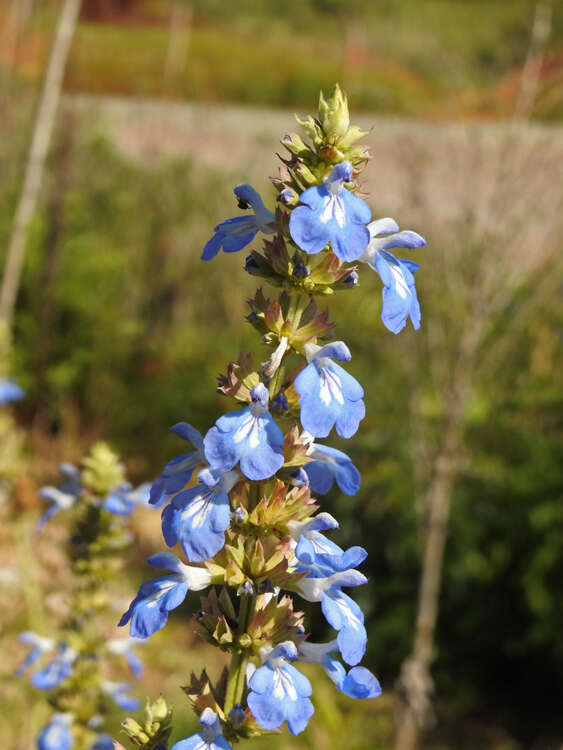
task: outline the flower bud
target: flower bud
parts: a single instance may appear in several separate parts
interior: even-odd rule
[[[326,136],[331,140],[337,141],[347,133],[350,124],[347,100],[340,88],[337,83],[331,96],[326,101],[321,90],[319,101],[319,120]]]

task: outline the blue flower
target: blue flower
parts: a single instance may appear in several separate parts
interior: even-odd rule
[[[14,382],[8,379],[0,378],[0,406],[1,406],[14,401],[19,400],[25,395],[23,390]]]
[[[350,438],[357,430],[360,422],[366,414],[363,399],[364,392],[360,384],[340,366],[331,360],[348,361],[352,358],[350,352],[344,341],[337,341],[321,347],[313,344],[305,344],[305,353],[309,364],[299,373],[294,382],[295,389],[300,396],[301,420],[304,429],[316,437],[326,437],[334,425],[338,434],[344,438]]]
[[[309,254],[317,254],[330,242],[333,252],[343,261],[352,261],[358,259],[367,248],[370,236],[366,224],[371,220],[371,211],[367,204],[344,187],[344,183],[351,180],[353,168],[349,160],[335,166],[328,178],[322,185],[311,187],[301,194],[299,200],[303,204],[292,211],[289,225],[291,237],[300,248]]]
[[[43,728],[37,738],[37,744],[38,750],[71,750],[74,744],[74,739],[70,729],[73,719],[72,715],[67,713],[54,713],[48,725]]]
[[[65,462],[59,465],[59,470],[66,478],[58,487],[46,486],[39,489],[39,497],[52,503],[38,520],[36,526],[36,531],[40,531],[50,519],[63,510],[68,510],[73,506],[82,490],[80,471],[72,464]]]
[[[251,206],[254,210],[254,214],[250,215],[237,217],[223,221],[215,227],[215,234],[205,245],[201,258],[206,261],[215,257],[221,248],[227,253],[240,251],[251,242],[259,231],[268,234],[274,234],[273,224],[275,220],[274,214],[266,208],[259,194],[249,184],[240,184],[234,188],[234,192],[239,202],[239,207],[245,209]]]
[[[381,317],[384,324],[391,332],[397,334],[404,328],[409,317],[415,329],[419,329],[421,318],[420,307],[416,292],[414,274],[420,266],[413,261],[397,258],[387,250],[395,248],[415,249],[426,245],[425,238],[410,230],[400,231],[396,222],[389,217],[372,222],[368,227],[371,239],[365,252],[359,260],[366,263],[378,273],[383,283],[383,301]]]
[[[78,656],[77,652],[70,648],[65,642],[59,645],[55,656],[44,668],[33,673],[31,677],[31,682],[37,689],[48,690],[57,686],[72,673],[72,667]]]
[[[194,469],[199,465],[207,464],[203,449],[203,438],[197,430],[187,423],[181,422],[172,427],[171,431],[183,439],[192,443],[197,450],[183,454],[169,461],[153,484],[150,493],[150,504],[159,507],[172,495],[182,490],[190,480]]]
[[[218,716],[211,708],[207,707],[202,712],[200,716],[200,722],[204,728],[200,732],[182,740],[174,744],[171,750],[232,750],[231,746],[223,736],[220,722]]]
[[[140,705],[139,700],[127,695],[127,692],[132,688],[128,683],[122,682],[103,681],[101,684],[101,690],[114,701],[118,707],[125,711],[134,711],[138,709]]]
[[[275,730],[286,720],[291,734],[296,735],[303,731],[314,711],[310,698],[312,691],[310,681],[288,662],[296,659],[298,655],[294,642],[287,641],[275,647],[267,656],[264,664],[255,671],[249,681],[250,693],[248,697],[248,705],[260,726],[267,730]]]
[[[227,472],[240,462],[240,470],[249,480],[261,480],[271,477],[280,469],[285,461],[281,447],[284,441],[283,434],[268,410],[268,390],[260,383],[251,390],[252,403],[244,409],[229,413],[219,418],[214,427],[209,430],[204,439],[205,454],[212,469],[219,472]]]
[[[367,669],[363,667],[354,667],[347,672],[345,668],[334,654],[339,652],[338,642],[334,640],[323,644],[316,644],[306,641],[299,645],[299,661],[321,664],[329,677],[334,683],[339,691],[350,697],[358,699],[375,698],[381,694],[381,687],[376,677]]]
[[[230,526],[230,506],[228,493],[241,477],[239,472],[233,471],[222,474],[204,468],[198,475],[199,484],[191,489],[185,490],[175,495],[169,505],[164,508],[162,515],[162,529],[165,541],[171,548],[180,542],[188,560],[192,562],[202,562],[213,557],[225,545],[225,530]]]
[[[315,578],[327,578],[333,574],[350,570],[363,562],[367,556],[366,550],[358,546],[352,547],[345,551],[336,544],[324,536],[321,532],[326,530],[338,528],[338,522],[329,513],[323,512],[317,515],[311,520],[302,522],[290,521],[288,527],[291,537],[295,543],[295,555],[300,564],[299,569],[307,571],[308,575]]]
[[[107,733],[103,733],[97,735],[94,745],[92,746],[92,750],[114,750],[115,745],[113,740]]]
[[[106,510],[116,515],[125,516],[130,515],[135,508],[139,506],[146,506],[149,500],[151,485],[148,483],[144,483],[134,490],[131,484],[124,483],[110,492],[103,502],[102,507]]]
[[[56,647],[56,643],[53,639],[40,636],[32,631],[25,631],[19,634],[19,641],[33,648],[31,650],[14,672],[14,676],[19,677],[23,675],[28,669],[39,661],[44,655],[53,651]]]
[[[326,577],[315,577],[316,572],[313,567],[307,577],[300,580],[297,585],[298,592],[306,600],[312,602],[321,602],[322,611],[327,621],[338,633],[337,642],[343,658],[347,664],[354,666],[360,662],[365,652],[367,641],[367,635],[364,625],[364,615],[357,603],[341,591],[342,587],[356,586],[365,584],[367,580],[359,571],[352,569],[338,572]]]
[[[112,654],[122,656],[126,659],[128,666],[135,677],[140,677],[144,670],[144,666],[141,660],[133,650],[133,646],[143,645],[143,641],[130,637],[112,639],[107,642],[107,650]]]
[[[355,495],[359,489],[361,480],[360,473],[351,460],[345,453],[336,449],[316,443],[312,443],[306,454],[313,460],[303,467],[309,479],[309,485],[312,491],[325,495],[332,488],[335,479],[341,491],[350,496]]]
[[[124,626],[131,620],[130,635],[136,638],[147,638],[166,625],[169,612],[179,606],[184,600],[189,590],[197,591],[207,587],[211,580],[211,575],[206,569],[186,565],[182,563],[171,553],[164,552],[155,554],[148,559],[148,563],[156,567],[171,571],[170,575],[151,580],[142,584],[137,595],[119,621],[118,626]]]

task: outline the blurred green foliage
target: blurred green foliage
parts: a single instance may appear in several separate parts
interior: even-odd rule
[[[510,115],[517,97],[520,72],[529,50],[536,0],[514,0],[492,3],[482,0],[390,0],[375,3],[367,0],[242,0],[233,4],[230,0],[140,0],[123,4],[128,10],[120,15],[119,3],[85,2],[64,84],[69,91],[183,98],[199,101],[225,101],[279,107],[308,108],[320,89],[340,80],[358,109],[429,118]],[[559,121],[563,114],[562,62],[563,10],[555,2],[534,115],[544,120]],[[52,26],[54,8],[46,3],[35,11],[35,27],[42,31],[41,53],[33,63],[26,48],[18,67],[25,77],[40,76]],[[174,5],[187,9],[177,21],[176,37],[171,35]],[[100,12],[87,12],[89,5]]]

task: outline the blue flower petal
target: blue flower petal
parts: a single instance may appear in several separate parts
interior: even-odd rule
[[[71,750],[74,744],[74,739],[70,727],[70,719],[68,715],[60,714],[54,714],[49,724],[41,730],[37,738],[37,744],[38,750]]]
[[[361,475],[349,457],[343,452],[330,447],[314,443],[308,451],[308,455],[315,460],[303,467],[309,478],[309,485],[314,492],[325,494],[331,489],[335,479],[341,491],[350,496],[355,495],[359,489],[361,480]]]
[[[337,640],[343,659],[352,666],[358,664],[364,656],[367,643],[367,635],[364,625],[364,616],[356,602],[337,588],[332,588],[323,595],[321,604],[323,613],[328,622],[338,633]]]
[[[166,543],[172,547],[180,542],[188,560],[192,562],[202,562],[213,557],[224,545],[225,538],[224,533],[230,523],[230,507],[228,495],[221,487],[208,487],[203,483],[195,487],[178,494],[164,510],[162,516],[162,529]]]
[[[261,480],[273,476],[283,465],[284,459],[281,447],[284,441],[283,434],[274,419],[264,406],[257,401],[243,409],[224,415],[218,419],[215,426],[209,430],[204,439],[205,454],[212,469],[221,472],[229,471],[239,462],[242,473],[251,480]]]
[[[298,197],[302,205],[292,211],[289,225],[291,237],[299,247],[309,254],[317,254],[330,242],[333,252],[343,261],[357,260],[364,253],[370,240],[370,233],[366,226],[371,218],[371,211],[365,202],[344,188],[343,183],[351,179],[351,166],[349,162],[344,162],[333,169],[327,181],[321,185],[311,187]]]
[[[173,574],[146,582],[141,586],[137,595],[118,623],[119,626],[124,626],[130,621],[130,633],[132,637],[145,639],[152,635],[166,624],[169,612],[183,602],[188,592],[188,582],[178,574]]]
[[[25,396],[24,391],[14,382],[8,379],[0,379],[0,405],[4,405],[11,402],[19,400]]]
[[[340,437],[348,438],[355,434],[361,420],[365,415],[365,407],[362,400],[363,390],[360,384],[339,365],[326,358],[321,360],[315,359],[300,372],[294,382],[294,387],[300,396],[301,420],[303,427],[315,437],[326,437],[334,425]]]

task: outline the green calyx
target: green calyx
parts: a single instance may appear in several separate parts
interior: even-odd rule
[[[139,724],[135,719],[128,717],[121,724],[123,730],[128,737],[135,746],[144,750],[154,750],[159,747],[167,747],[172,728],[171,724],[172,716],[172,710],[167,704],[164,698],[161,696],[152,702],[147,700],[144,710],[143,724]]]

